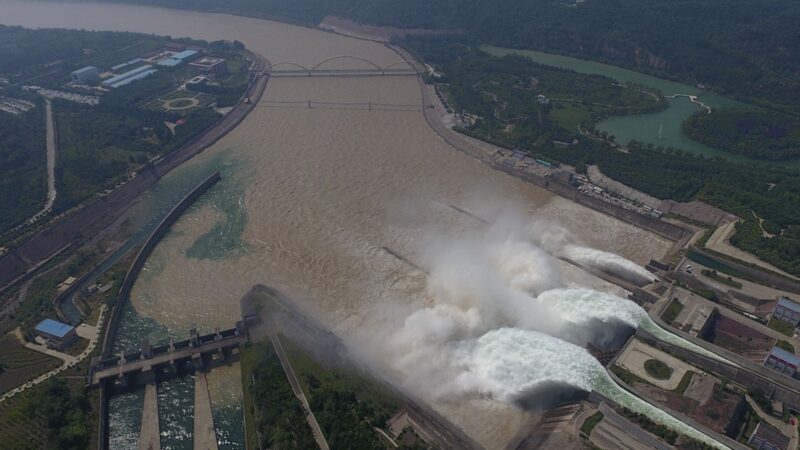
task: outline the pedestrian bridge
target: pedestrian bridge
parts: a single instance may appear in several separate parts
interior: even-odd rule
[[[397,61],[386,66],[381,66],[367,59],[349,55],[341,55],[326,59],[313,66],[309,67],[293,62],[279,62],[268,66],[264,72],[273,77],[324,76],[366,76],[407,75],[416,76],[420,74],[410,63],[404,60]],[[334,62],[346,60],[356,63],[357,67],[347,68],[341,68],[331,67]]]
[[[172,339],[166,345],[152,346],[146,342],[141,350],[126,354],[121,354],[117,357],[93,361],[89,376],[90,384],[96,386],[110,379],[127,386],[132,376],[141,376],[145,382],[154,382],[157,372],[176,375],[190,362],[191,369],[197,372],[202,372],[215,361],[226,361],[247,339],[243,322],[237,322],[236,327],[221,331],[217,329],[213,334],[199,335],[195,330],[191,330],[189,339],[177,343]]]

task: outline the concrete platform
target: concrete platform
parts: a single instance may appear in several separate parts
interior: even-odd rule
[[[149,383],[145,385],[144,400],[142,411],[142,417],[140,434],[139,439],[139,450],[160,450],[160,427],[158,414],[157,397],[157,390],[155,384]]]
[[[213,417],[206,373],[198,372],[195,376],[194,428],[194,450],[218,450],[218,444]]]

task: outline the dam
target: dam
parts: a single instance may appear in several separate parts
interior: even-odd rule
[[[182,340],[192,327],[205,336],[216,328],[227,329],[241,317],[237,301],[256,283],[275,285],[312,311],[344,339],[358,339],[360,333],[395,325],[397,309],[413,311],[436,302],[429,277],[383,250],[387,247],[413,261],[426,261],[436,236],[476,232],[475,221],[447,205],[456,205],[492,220],[509,208],[528,218],[545,218],[559,224],[559,229],[587,246],[618,254],[640,264],[663,256],[673,244],[661,234],[643,230],[490,167],[453,148],[431,129],[420,110],[273,108],[274,103],[299,101],[420,106],[424,102],[416,76],[389,75],[354,77],[293,76],[271,78],[264,94],[242,123],[203,152],[165,175],[109,227],[114,238],[125,238],[165,196],[161,191],[196,183],[219,171],[222,179],[179,217],[153,248],[138,277],[130,282],[130,302],[118,312],[118,334],[107,343],[105,358],[139,347],[142,341]],[[247,48],[275,62],[290,61],[308,68],[337,55],[355,55],[385,68],[398,60],[398,55],[384,45],[305,28],[242,17],[113,4],[1,2],[4,23],[28,26],[81,28],[161,33],[210,40],[241,40]],[[419,395],[483,446],[503,445],[531,416],[499,397],[477,404],[471,394],[459,392],[443,402]],[[161,411],[162,443],[181,449],[191,442],[194,386],[182,379],[174,379],[173,415]],[[114,448],[137,448],[140,426],[142,395],[120,395],[109,402],[109,436]],[[213,380],[224,366],[207,374],[213,414],[241,417],[240,393],[225,390],[239,383],[235,373],[217,384]],[[613,290],[612,285],[575,269],[563,276],[592,289]],[[409,369],[384,355],[374,362],[401,380]],[[337,59],[329,69],[350,70],[361,66]],[[242,448],[244,442],[231,431],[229,448]]]

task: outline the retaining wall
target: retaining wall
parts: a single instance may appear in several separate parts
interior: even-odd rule
[[[128,271],[121,286],[115,303],[111,311],[103,340],[101,359],[108,359],[111,355],[112,342],[117,329],[124,305],[128,300],[134,284],[146,261],[158,243],[187,208],[193,204],[195,200],[221,179],[220,173],[216,172],[197,186],[173,208],[150,235],[137,254]],[[108,394],[106,386],[103,382],[100,387],[99,435],[98,440],[100,450],[108,448],[108,423],[107,418]]]

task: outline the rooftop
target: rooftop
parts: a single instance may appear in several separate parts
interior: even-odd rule
[[[192,50],[186,50],[175,54],[170,58],[174,59],[183,60],[195,55],[198,54],[198,51]]]
[[[203,57],[189,64],[195,66],[203,66],[210,67],[225,61],[224,59],[211,57]]]
[[[800,367],[800,358],[792,353],[789,352],[778,347],[773,347],[771,351],[770,350],[770,355],[782,360],[797,367]]]
[[[790,438],[784,435],[776,429],[762,422],[759,422],[753,434],[754,436],[758,436],[764,440],[777,447],[783,449],[788,449],[790,442]]]
[[[788,298],[786,297],[781,297],[778,302],[778,306],[782,306],[794,312],[800,313],[800,304],[796,303]]]
[[[89,72],[95,72],[99,69],[93,66],[88,66],[80,69],[78,69],[72,72],[72,74],[79,74]]]
[[[43,333],[60,338],[64,337],[75,328],[71,326],[51,319],[44,319],[35,327],[35,331]]]

